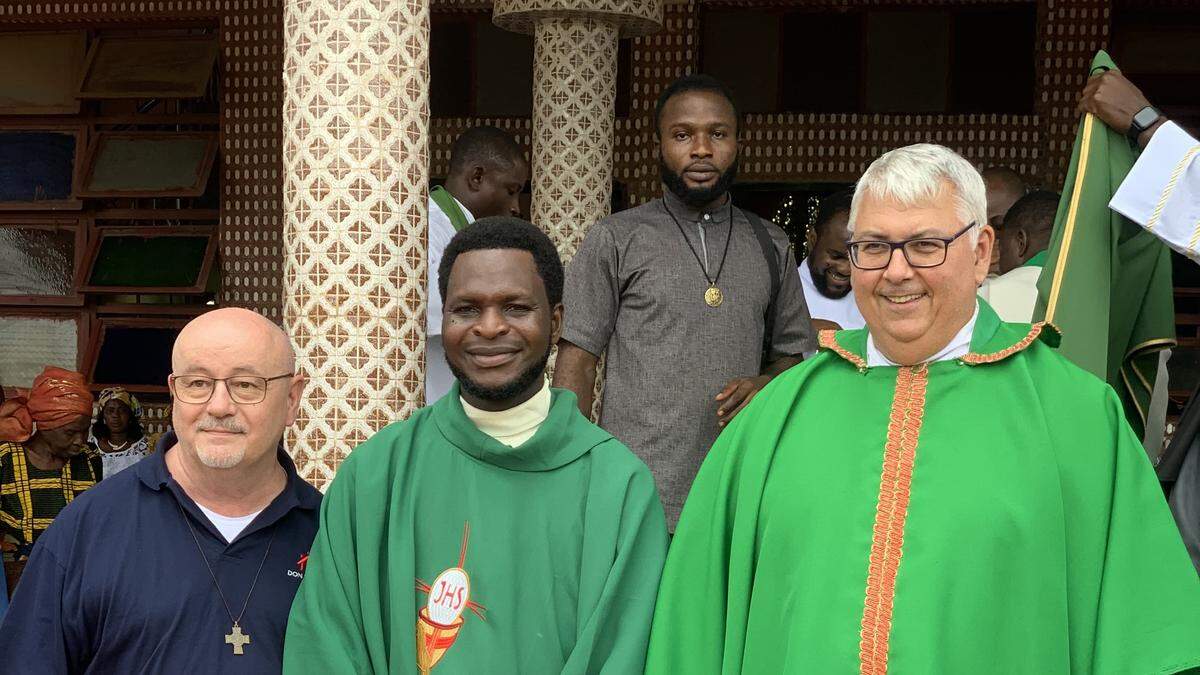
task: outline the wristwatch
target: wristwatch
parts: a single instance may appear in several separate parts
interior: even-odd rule
[[[1148,105],[1139,111],[1133,116],[1131,124],[1126,134],[1131,143],[1136,145],[1141,134],[1152,126],[1162,117],[1162,113],[1154,107]]]

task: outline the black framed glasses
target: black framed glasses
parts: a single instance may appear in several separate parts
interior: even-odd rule
[[[901,250],[909,266],[915,268],[930,268],[939,266],[945,262],[948,246],[976,226],[974,221],[954,235],[946,238],[932,237],[920,237],[897,242],[874,240],[864,240],[850,241],[847,245],[851,260],[855,267],[864,270],[878,270],[888,268],[896,248]]]
[[[210,400],[215,390],[217,382],[224,382],[230,398],[236,403],[250,405],[260,403],[265,399],[270,382],[294,376],[294,372],[272,377],[248,376],[237,376],[225,378],[216,378],[200,375],[170,375],[169,382],[172,392],[177,400],[184,403],[195,404],[204,404]]]

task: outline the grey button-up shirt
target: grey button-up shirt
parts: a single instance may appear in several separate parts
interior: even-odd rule
[[[760,375],[765,316],[770,294],[770,275],[763,251],[746,216],[734,206],[732,231],[728,204],[702,211],[693,210],[664,188],[665,197],[603,219],[593,226],[566,272],[564,339],[595,355],[608,352],[600,425],[637,453],[652,469],[672,532],[698,468],[718,434],[715,397],[732,378]],[[781,277],[770,359],[801,354],[817,347],[787,236],[777,226],[764,220],[773,239]],[[684,237],[705,263],[709,278],[716,276],[725,301],[716,309],[705,304],[704,294],[710,284]],[[720,263],[731,231],[732,235],[723,269]],[[682,234],[666,208],[678,219]]]

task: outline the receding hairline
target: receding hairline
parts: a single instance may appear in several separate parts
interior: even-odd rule
[[[172,348],[172,369],[175,370],[184,349],[195,349],[192,343],[214,325],[227,326],[232,323],[241,322],[255,326],[269,335],[272,343],[269,350],[271,363],[278,363],[289,372],[295,372],[296,355],[289,336],[280,326],[257,312],[241,308],[221,308],[203,314],[189,322],[180,332]],[[254,338],[248,338],[247,343],[252,342]]]

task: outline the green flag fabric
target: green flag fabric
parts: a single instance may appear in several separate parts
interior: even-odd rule
[[[1064,334],[1060,352],[1076,364],[1108,382],[1117,391],[1130,424],[1142,435],[1157,372],[1158,352],[1175,344],[1171,259],[1168,248],[1153,235],[1107,206],[1137,158],[1125,135],[1110,128],[1091,114],[1085,114],[1078,132],[1055,223],[1047,262],[1038,281],[1038,302],[1034,317],[1056,325]],[[1101,50],[1092,61],[1091,74],[1117,69],[1108,54]]]

